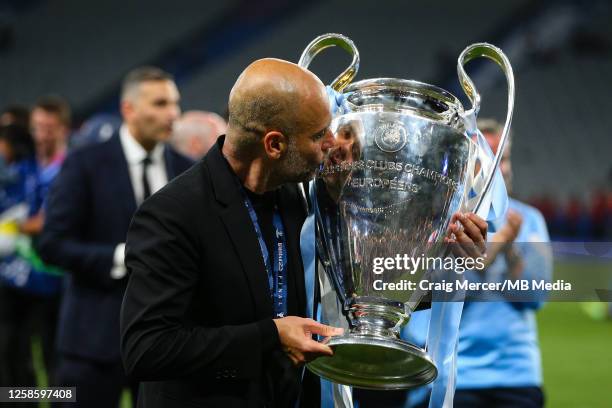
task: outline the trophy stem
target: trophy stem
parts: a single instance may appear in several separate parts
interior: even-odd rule
[[[334,350],[334,356],[320,357],[307,364],[308,369],[320,376],[334,382],[360,388],[379,390],[393,390],[406,389],[427,384],[437,377],[437,368],[425,351],[400,339],[399,328],[408,321],[409,316],[403,303],[397,302],[382,298],[365,296],[355,296],[348,301],[347,309],[352,328],[350,333],[330,338],[327,344]]]
[[[409,317],[405,312],[403,304],[379,298],[365,297],[354,297],[349,308],[349,317],[352,327],[350,332],[341,336],[331,337],[327,343],[334,350],[334,356],[322,356],[307,364],[308,369],[320,376],[334,382],[360,388],[379,390],[394,390],[407,389],[427,384],[437,377],[437,368],[425,351],[400,339],[399,334],[399,327],[407,322]]]
[[[349,308],[349,319],[351,323],[351,334],[358,335],[392,338],[399,339],[399,330],[408,320],[410,315],[406,314],[405,308],[403,303],[395,302],[380,298],[366,297],[357,297],[352,299]]]

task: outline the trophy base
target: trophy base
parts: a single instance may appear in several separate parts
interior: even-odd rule
[[[366,335],[345,335],[331,338],[327,344],[334,350],[334,355],[330,357],[320,357],[307,364],[308,369],[319,376],[336,383],[367,389],[378,390],[396,390],[412,388],[429,383],[437,377],[437,369],[433,362],[424,350],[398,339]]]

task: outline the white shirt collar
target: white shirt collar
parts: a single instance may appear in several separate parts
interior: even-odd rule
[[[132,135],[126,125],[122,124],[119,133],[120,140],[127,163],[131,165],[141,164],[147,155],[147,151],[140,145]],[[152,162],[155,163],[160,163],[163,157],[164,145],[163,143],[157,143],[156,145],[149,155]]]

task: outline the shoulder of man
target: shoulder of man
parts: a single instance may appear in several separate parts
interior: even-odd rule
[[[103,142],[93,142],[71,148],[70,147],[65,160],[91,162],[101,159],[114,152],[114,144],[119,144],[118,136],[116,135]],[[96,166],[99,165],[96,161]]]
[[[168,153],[171,157],[174,165],[177,170],[181,173],[186,170],[193,166],[197,162],[179,152],[166,142],[165,147],[168,151]]]
[[[537,219],[544,218],[540,211],[536,208],[524,202],[514,199],[509,199],[510,208],[518,212],[525,218],[533,219]]]
[[[171,198],[180,203],[186,208],[202,208],[202,201],[206,195],[206,191],[209,187],[205,176],[206,170],[201,160],[194,165],[190,164],[190,166],[169,182],[146,201],[155,200],[157,195],[162,195]]]
[[[132,219],[128,233],[127,242],[128,247],[133,248],[135,240],[142,238],[143,234],[142,225],[147,226],[144,233],[146,237],[151,231],[177,236],[188,237],[189,242],[194,245],[199,245],[201,234],[205,232],[202,227],[208,225],[208,221],[213,214],[206,192],[206,188],[203,166],[199,163],[194,166],[169,182],[161,189],[144,201],[137,209]]]

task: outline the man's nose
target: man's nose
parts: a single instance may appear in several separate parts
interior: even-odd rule
[[[328,129],[322,141],[321,146],[321,150],[325,153],[335,145],[335,140],[333,134],[330,129]]]

